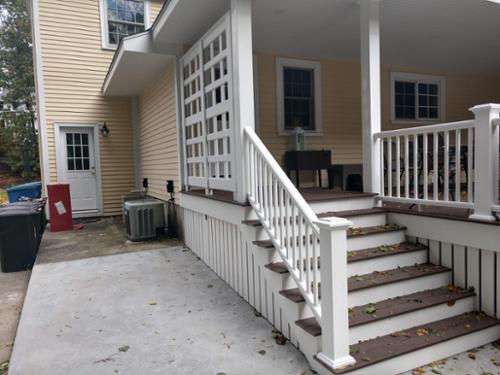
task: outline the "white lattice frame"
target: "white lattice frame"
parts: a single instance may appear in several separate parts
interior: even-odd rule
[[[234,191],[236,186],[234,179],[234,118],[232,77],[233,71],[232,67],[230,15],[228,12],[196,43],[191,50],[187,52],[181,60],[182,92],[182,117],[186,156],[186,178],[189,186],[202,187],[208,191],[215,189]],[[214,103],[214,91],[220,87],[221,98],[226,96],[224,88],[227,83],[227,99],[206,109],[206,93],[211,94]],[[187,79],[184,78],[184,69],[197,56],[200,63],[199,69]],[[195,138],[187,139],[186,134],[186,129],[200,122],[203,132]],[[186,118],[186,106],[200,98],[201,111]],[[213,119],[214,129],[217,125],[216,117],[221,115],[223,119],[223,129],[208,135],[208,120]],[[196,157],[188,157],[187,148],[195,144],[203,144],[203,154]],[[213,67],[221,63],[226,58],[227,74],[222,69],[218,81],[213,81]],[[198,78],[201,85],[195,93],[189,92],[189,96],[185,98],[185,87]],[[204,171],[203,176],[191,176],[189,165],[203,165]],[[219,54],[213,58],[213,42],[219,38]],[[203,51],[206,46],[210,46],[210,58],[205,64],[204,60]],[[210,69],[211,83],[205,86],[204,73]],[[219,156],[218,142],[222,138],[223,140],[224,153]],[[225,50],[222,50],[222,35],[225,30],[226,36]],[[214,142],[214,155],[210,155],[208,144]],[[218,163],[224,163],[225,168],[222,178]],[[229,117],[230,128],[226,129],[226,113]],[[212,175],[211,164],[216,163],[215,175]],[[228,174],[231,167],[231,175]]]

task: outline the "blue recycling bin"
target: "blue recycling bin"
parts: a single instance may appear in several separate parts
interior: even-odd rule
[[[10,203],[12,203],[28,199],[36,199],[41,197],[41,189],[42,187],[41,182],[33,182],[11,187],[7,189],[8,198]]]

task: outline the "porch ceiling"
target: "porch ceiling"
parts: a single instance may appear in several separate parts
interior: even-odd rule
[[[381,58],[383,64],[432,72],[467,72],[500,75],[500,28],[497,23],[500,18],[500,0],[381,0]],[[316,59],[360,60],[359,0],[252,0],[253,37],[254,51],[289,57]],[[124,39],[118,48],[103,86],[103,95],[124,96],[138,95],[144,88],[166,65],[173,57],[190,47],[230,8],[230,0],[171,0],[166,3],[151,29]]]
[[[500,28],[497,23],[500,18],[500,6],[497,1],[479,0],[382,0],[381,5],[381,56],[383,64],[432,71],[452,71],[500,74]],[[360,51],[359,10],[358,0],[253,0],[254,49],[259,52],[286,56],[319,59],[359,60]]]
[[[134,35],[123,40],[116,52],[102,87],[102,91],[105,96],[137,96],[143,91],[147,84],[151,82],[166,66],[173,59],[172,55],[175,48],[167,45],[157,45],[152,43],[150,32],[146,32]]]

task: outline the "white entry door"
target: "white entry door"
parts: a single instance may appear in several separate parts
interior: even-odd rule
[[[61,150],[59,162],[62,167],[58,169],[63,173],[59,178],[61,182],[70,184],[70,188],[72,207],[74,213],[85,211],[98,211],[98,184],[96,172],[96,157],[94,143],[94,129],[91,127],[62,127],[60,130],[60,142]]]

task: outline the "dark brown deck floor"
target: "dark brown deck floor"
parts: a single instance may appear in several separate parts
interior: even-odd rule
[[[500,225],[500,220],[492,222],[487,222],[468,219],[471,212],[467,209],[438,206],[421,206],[420,210],[418,210],[416,205],[393,203],[384,203],[384,208],[389,212],[420,216],[443,219],[477,223],[489,225]]]
[[[351,263],[389,256],[417,251],[428,250],[427,246],[419,244],[405,242],[400,244],[367,249],[354,251],[349,251],[347,261]],[[266,265],[266,268],[277,273],[283,274],[288,272],[284,262],[276,262]],[[318,268],[320,268],[320,264],[318,261]],[[312,257],[311,259],[311,267],[312,265]]]
[[[451,306],[457,301],[464,298],[470,297],[475,295],[474,291],[453,287],[442,287],[435,289],[422,291],[403,296],[387,299],[376,303],[359,306],[350,309],[349,314],[349,326],[353,327],[392,317],[419,310],[442,304],[447,303]],[[321,335],[321,327],[313,316],[312,318],[298,320],[296,324],[314,337]]]
[[[339,191],[331,190],[324,188],[301,188],[299,191],[307,202],[327,201],[370,197],[376,196],[376,194],[370,193]],[[235,204],[248,206],[250,203],[241,203],[234,201],[232,192],[218,190],[214,190],[212,195],[205,194],[205,190],[197,189],[196,190],[184,191],[182,193],[206,198]]]
[[[356,360],[355,364],[344,369],[332,371],[335,374],[344,374],[396,357],[457,338],[485,329],[498,325],[500,321],[478,312],[473,312],[415,327],[410,329],[369,340],[351,346],[351,354]]]
[[[346,218],[360,216],[378,214],[387,212],[387,210],[383,208],[373,208],[369,209],[365,209],[345,211],[339,211],[335,212],[331,211],[317,214],[318,218],[333,217],[337,217]],[[241,222],[247,225],[256,227],[261,225],[260,221],[257,219],[253,220],[245,220]]]
[[[418,265],[399,268],[382,272],[375,272],[368,274],[351,276],[348,280],[348,292],[352,292],[374,287],[413,279],[426,276],[450,271],[450,269],[445,267],[431,264],[422,264]],[[297,287],[292,289],[286,289],[279,292],[280,294],[296,303],[304,302],[305,301],[299,289]],[[321,287],[319,291],[321,292]]]

